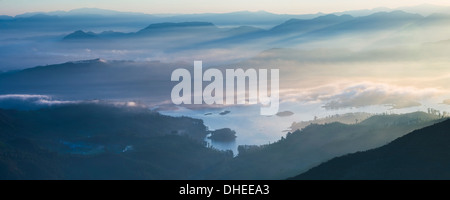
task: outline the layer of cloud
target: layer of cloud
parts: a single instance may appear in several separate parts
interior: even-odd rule
[[[444,104],[450,105],[450,99],[447,99],[443,101],[443,105]]]
[[[299,101],[307,103],[322,103],[324,108],[327,109],[355,108],[368,106],[379,105],[389,106],[393,109],[396,109],[420,106],[422,100],[428,99],[436,96],[441,93],[441,92],[436,89],[430,88],[421,89],[412,87],[403,87],[379,83],[364,82],[366,83],[350,84],[342,84],[328,85],[297,93],[296,97],[292,92],[286,95],[290,101]]]
[[[116,106],[121,107],[147,107],[146,105],[140,102],[130,101],[115,101],[93,100],[75,101],[57,100],[52,97],[48,95],[23,94],[8,94],[6,95],[0,95],[0,109],[5,109],[28,110],[32,110],[54,106],[62,105],[75,104],[87,103],[100,104],[107,104]]]
[[[374,85],[362,84],[360,85],[352,86],[344,90],[339,94],[332,96],[330,99],[323,107],[327,109],[336,109],[354,107],[361,107],[373,105],[385,105],[390,106],[395,109],[419,106],[422,105],[418,101],[427,95],[427,92],[420,92],[420,95],[414,90],[410,88],[394,88],[390,86],[386,85]]]
[[[50,96],[45,95],[23,94],[9,94],[7,95],[0,95],[0,108],[7,109],[18,109],[22,110],[37,109],[44,107],[49,107],[49,106],[66,104],[70,103],[74,103],[74,101],[67,101],[55,100]]]
[[[286,117],[294,115],[294,113],[290,111],[281,111],[283,112],[278,112],[276,115],[279,117]]]

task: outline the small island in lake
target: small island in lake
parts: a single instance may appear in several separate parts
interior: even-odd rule
[[[223,129],[218,129],[214,131],[210,131],[211,135],[207,138],[212,140],[214,141],[225,142],[235,141],[233,140],[235,140],[237,136],[236,137],[236,132],[228,128],[221,128]]]
[[[231,111],[226,110],[219,113],[221,115],[226,115],[230,113]]]
[[[294,113],[290,111],[281,111],[283,112],[278,112],[276,115],[279,117],[286,117],[294,115]]]

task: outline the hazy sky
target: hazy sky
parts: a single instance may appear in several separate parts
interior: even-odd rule
[[[252,11],[264,10],[270,12],[296,14],[323,12],[328,13],[332,12],[359,9],[367,9],[379,7],[385,7],[394,8],[404,6],[409,6],[423,4],[445,5],[450,6],[450,1],[446,0],[346,0],[0,0],[0,15],[14,15],[27,12],[65,10],[69,10],[77,8],[90,7],[123,11],[131,11],[149,13],[202,13],[209,12],[218,13],[247,10]]]

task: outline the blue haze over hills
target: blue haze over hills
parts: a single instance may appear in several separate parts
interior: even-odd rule
[[[354,163],[367,171],[358,156],[376,156],[381,150],[340,158],[307,172],[312,168],[335,157],[380,147],[400,137],[407,138],[410,132],[446,120],[449,114],[450,90],[449,56],[450,43],[450,8],[424,5],[394,9],[381,8],[328,14],[293,15],[246,11],[218,14],[155,15],[95,9],[81,9],[43,13],[30,13],[14,16],[0,16],[0,150],[0,179],[284,179],[308,172],[296,178],[307,179],[322,179],[316,172],[340,163]],[[176,83],[169,80],[172,71],[178,68],[187,68],[192,74],[193,60],[203,60],[204,69],[216,68],[222,71],[229,68],[280,69],[280,114],[268,117],[258,115],[259,105],[233,106],[209,105],[191,105],[175,106],[170,100],[170,91]],[[237,137],[227,142],[207,140],[207,135],[216,129],[235,133]],[[351,178],[365,177],[351,174],[348,170],[339,168]],[[83,170],[73,174],[73,169],[66,161]],[[112,163],[116,166],[105,171],[101,170]],[[448,127],[442,123],[438,128],[445,131]],[[330,173],[330,177],[347,178]],[[383,166],[390,166],[382,159]],[[274,166],[263,168],[269,163]],[[27,161],[27,156],[35,158]]]

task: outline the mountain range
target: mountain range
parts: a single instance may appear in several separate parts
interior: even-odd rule
[[[395,33],[407,29],[413,29],[420,26],[431,26],[438,28],[450,20],[450,15],[434,15],[426,17],[416,14],[412,14],[401,11],[394,11],[390,12],[378,12],[367,16],[357,17],[353,17],[349,15],[325,15],[310,19],[290,19],[269,29],[261,29],[250,26],[240,26],[233,28],[221,28],[210,22],[204,22],[198,21],[174,23],[169,22],[152,24],[143,29],[134,32],[110,34],[112,32],[103,32],[96,34],[79,30],[66,36],[65,40],[85,39],[95,35],[99,38],[128,39],[138,37],[148,37],[153,38],[164,37],[163,41],[171,42],[170,35],[179,36],[181,32],[184,37],[191,36],[193,41],[190,48],[208,48],[222,46],[227,46],[258,43],[262,46],[267,47],[271,45],[283,45],[283,47],[287,47],[304,43],[309,43],[325,39],[353,36],[360,37],[364,34],[372,35],[387,32]]]
[[[388,56],[404,54],[408,57],[414,57],[411,48],[435,42],[448,40],[450,32],[446,28],[450,23],[450,16],[445,13],[437,13],[425,16],[400,10],[377,10],[366,15],[351,15],[344,13],[311,15],[307,17],[303,16],[279,15],[262,12],[242,12],[223,14],[202,14],[196,15],[158,16],[110,11],[97,11],[93,9],[82,9],[69,12],[45,13],[35,13],[13,17],[4,17],[0,20],[1,38],[4,42],[0,46],[0,59],[4,60],[2,70],[6,70],[29,67],[45,64],[100,57],[110,60],[163,60],[191,61],[194,55],[215,64],[227,64],[248,59],[265,50],[276,48],[290,48],[314,51],[315,49],[340,48],[346,51],[377,50],[382,48],[381,52],[392,51],[397,53],[387,53]],[[246,22],[245,19],[260,19],[263,24],[267,21],[270,25],[261,26],[251,22]],[[442,54],[442,49],[427,49],[427,53],[420,55]],[[223,15],[232,25],[223,25],[216,19]],[[280,19],[273,21],[264,19],[258,15],[262,15]],[[428,37],[432,32],[434,37]],[[368,54],[379,54],[371,52]]]
[[[35,32],[58,31],[67,31],[71,29],[90,29],[94,31],[105,29],[120,31],[127,31],[147,26],[152,23],[163,23],[167,22],[176,23],[191,21],[204,21],[211,22],[220,26],[230,26],[249,25],[267,28],[281,23],[292,18],[308,19],[322,15],[321,13],[315,14],[297,15],[275,14],[262,11],[256,12],[242,11],[229,13],[191,14],[184,14],[165,16],[167,15],[156,15],[140,13],[123,12],[92,8],[82,8],[69,11],[41,12],[26,13],[12,17],[10,16],[4,16],[0,17],[0,27],[5,30],[10,31],[14,31],[27,30]]]
[[[75,17],[79,17],[84,20],[91,19],[101,20],[107,18],[115,18],[123,20],[129,18],[140,19],[155,23],[162,22],[173,22],[196,21],[209,21],[220,26],[233,26],[240,25],[265,26],[269,25],[274,26],[288,20],[293,18],[300,19],[311,19],[320,16],[329,14],[342,15],[351,15],[357,17],[370,15],[379,12],[388,12],[398,10],[421,15],[426,16],[436,13],[446,14],[450,13],[448,7],[429,4],[425,4],[415,6],[392,8],[381,7],[372,9],[353,10],[331,13],[299,14],[276,14],[263,11],[252,12],[248,11],[241,11],[226,13],[213,13],[191,14],[149,14],[133,12],[122,12],[118,11],[94,8],[82,8],[65,11],[39,12],[33,12],[21,14],[14,16],[3,15],[0,19],[3,20],[15,20],[30,18],[36,19],[43,16],[56,16],[60,18],[65,18],[69,19]]]

